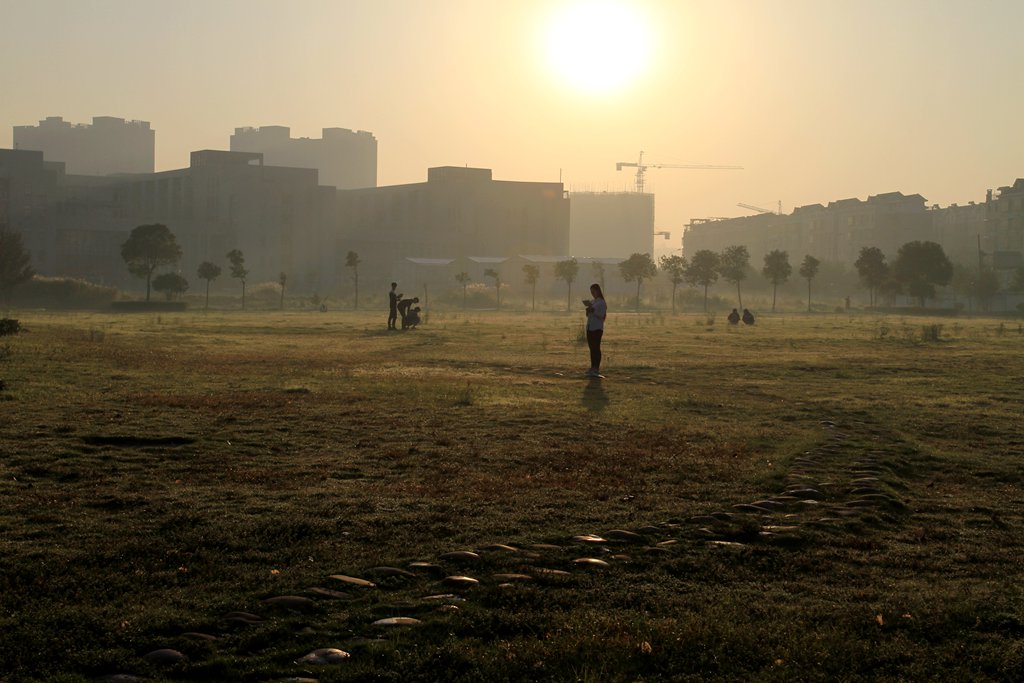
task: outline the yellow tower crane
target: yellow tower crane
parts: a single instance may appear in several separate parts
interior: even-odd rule
[[[713,170],[742,170],[743,166],[725,165],[687,164],[645,164],[643,160],[644,152],[640,151],[638,162],[616,162],[616,170],[620,171],[624,168],[636,168],[636,175],[635,184],[636,192],[640,193],[644,193],[645,175],[648,168],[667,168],[690,169]]]

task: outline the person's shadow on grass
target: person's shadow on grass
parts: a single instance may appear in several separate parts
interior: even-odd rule
[[[607,407],[609,400],[603,386],[602,380],[598,378],[590,378],[585,386],[581,400],[583,405],[589,410],[594,411],[602,411]]]

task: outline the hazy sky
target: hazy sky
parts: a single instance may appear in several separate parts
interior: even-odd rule
[[[641,149],[649,163],[738,164],[744,171],[651,169],[646,187],[656,194],[657,230],[672,230],[674,245],[690,217],[741,215],[737,202],[790,211],[793,206],[897,190],[924,195],[933,204],[965,203],[1024,174],[1024,2],[1017,0],[638,0],[634,2],[534,0],[0,0],[4,39],[0,43],[0,146],[11,147],[11,128],[56,115],[79,124],[101,114],[149,121],[156,130],[157,170],[186,167],[191,149],[226,149],[235,126],[288,125],[294,136],[319,137],[321,128],[335,126],[372,131],[379,142],[379,184],[423,182],[429,166],[464,165],[493,168],[497,180],[564,181],[569,189],[618,191],[632,186],[633,172],[614,170],[617,161],[635,161]],[[611,32],[593,55],[587,40]],[[548,47],[553,29],[559,35],[560,57]],[[615,31],[600,23],[615,11]]]

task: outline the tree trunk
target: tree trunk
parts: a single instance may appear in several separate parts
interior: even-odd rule
[[[640,297],[640,291],[642,280],[638,279],[637,282],[636,306],[635,310],[638,312],[639,311]]]
[[[536,283],[533,283],[532,286],[532,309],[531,307],[532,312],[535,312],[536,290]]]
[[[150,299],[151,286],[152,270],[151,268],[147,275],[147,279],[146,302],[149,303]]]
[[[205,297],[205,301],[204,310],[208,310],[209,292],[210,284],[210,280],[208,279],[207,281]]]
[[[245,295],[246,291],[245,282],[246,281],[242,280],[242,310],[245,310]]]
[[[773,283],[773,290],[772,311],[774,314],[776,307],[776,305],[777,283]]]
[[[571,281],[567,283],[568,285],[567,307],[567,311],[571,311]]]
[[[672,299],[672,314],[675,315],[676,313],[676,297],[677,283],[673,282]]]
[[[811,280],[812,279],[808,278],[808,312],[811,312]]]
[[[355,310],[358,310],[358,269],[354,267],[354,306]]]
[[[739,307],[741,309],[743,308],[740,283],[738,280],[736,284],[737,288],[737,293],[738,297]]]
[[[707,303],[708,291],[708,285],[704,285],[704,309],[705,315],[708,311]]]

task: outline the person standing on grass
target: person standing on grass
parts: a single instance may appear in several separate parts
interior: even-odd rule
[[[389,307],[388,328],[389,330],[396,329],[396,323],[398,315],[398,303],[402,296],[401,294],[397,293],[397,283],[392,281],[389,293]]]
[[[586,375],[591,377],[600,376],[600,364],[602,359],[601,344],[607,312],[607,306],[600,284],[595,283],[590,286],[590,291],[593,299],[586,302],[586,334],[591,360],[591,367],[586,371]]]

